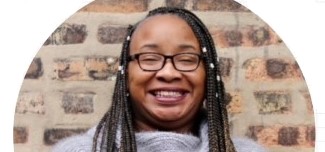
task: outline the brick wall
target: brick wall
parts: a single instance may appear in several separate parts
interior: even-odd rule
[[[62,138],[84,132],[97,123],[105,111],[109,108],[118,65],[117,60],[121,47],[127,25],[132,24],[143,18],[147,11],[160,6],[177,6],[189,9],[199,16],[208,27],[214,39],[219,53],[223,79],[225,82],[227,94],[229,101],[228,109],[230,114],[231,131],[234,136],[244,136],[252,139],[263,145],[272,152],[314,151],[315,135],[315,129],[312,105],[306,84],[298,65],[284,43],[269,26],[253,13],[241,5],[230,0],[96,0],[74,14],[59,27],[53,33],[44,43],[32,62],[26,74],[17,103],[14,128],[14,134],[15,152],[22,152],[49,151],[52,145]]]

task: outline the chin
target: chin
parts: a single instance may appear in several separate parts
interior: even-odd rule
[[[171,111],[167,110],[158,114],[156,114],[156,117],[161,121],[176,121],[181,119],[182,117],[181,112],[177,111]]]

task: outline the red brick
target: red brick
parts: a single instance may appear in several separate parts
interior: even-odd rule
[[[311,146],[312,147],[316,146],[315,145],[316,134],[315,131],[315,126],[308,126],[305,131],[305,138],[307,145]]]
[[[45,114],[44,98],[42,94],[37,92],[24,92],[20,93],[18,101],[16,107],[16,113],[21,114],[31,113],[32,114]]]
[[[110,44],[123,43],[124,39],[125,40],[127,32],[127,27],[119,27],[112,25],[107,24],[103,24],[99,26],[97,35],[98,41],[102,43],[103,44]]]
[[[297,67],[295,63],[289,63],[289,62],[282,59],[269,59],[267,60],[266,61],[266,65],[267,75],[272,78],[277,79],[278,79],[295,76],[298,77],[302,77],[302,73],[301,75],[299,68],[298,70]]]
[[[291,147],[300,147],[309,148],[314,147],[315,137],[315,131],[314,126],[288,126],[278,125],[275,125],[271,126],[250,126],[247,131],[246,135],[261,144],[268,147],[274,146]]]
[[[93,12],[104,12],[123,13],[127,13],[142,12],[147,10],[148,8],[148,0],[96,0],[84,7],[85,8],[80,9],[80,11]]]
[[[220,70],[221,74],[219,74],[223,77],[230,77],[231,70],[233,66],[234,61],[232,60],[234,59],[228,58],[220,58],[219,65],[220,63]]]
[[[264,27],[254,26],[250,25],[252,26],[238,27],[219,27],[213,26],[215,27],[209,27],[209,30],[214,40],[214,43],[220,48],[224,48],[241,46],[246,47],[254,47],[267,45],[276,44],[282,43],[282,41],[278,36],[272,29],[268,27]]]
[[[237,46],[241,46],[243,42],[242,39],[243,39],[243,35],[240,31],[236,31],[234,30],[232,31],[225,31],[224,36],[225,39],[228,44],[228,46],[233,47]]]
[[[14,127],[13,130],[14,142],[15,144],[19,144],[26,143],[28,140],[28,130],[24,127]]]
[[[170,7],[174,7],[185,8],[186,1],[187,2],[189,1],[187,0],[167,0],[166,2],[166,6]]]
[[[292,112],[292,106],[291,95],[288,93],[284,91],[256,91],[258,92],[254,92],[255,99],[256,99],[258,103],[259,113],[262,114],[287,114]]]
[[[314,147],[315,145],[315,127],[313,126],[300,126],[299,128],[298,126],[299,136],[297,139],[297,143],[299,146],[310,147]]]
[[[266,65],[267,75],[271,77],[272,78],[283,78],[286,74],[288,67],[289,69],[289,64],[286,62],[280,59],[270,59],[266,61]]]
[[[55,62],[54,72],[55,76],[54,79],[71,81],[90,80],[109,80],[114,78],[112,77],[115,77],[118,70],[118,61],[117,57],[86,57],[82,58],[74,57],[76,58],[60,59],[56,59]]]
[[[82,24],[81,25],[77,24],[72,24],[64,23],[54,31],[44,44],[45,45],[57,45],[74,44],[78,44],[83,43],[87,36],[86,26]]]
[[[236,11],[249,11],[245,7],[233,0],[194,0],[194,2],[193,9],[199,11]]]
[[[248,129],[247,134],[246,134],[248,137],[253,139],[259,143],[266,146],[275,145],[277,145],[278,141],[278,134],[279,126],[268,127],[260,126],[250,126]]]
[[[60,140],[67,137],[83,133],[87,131],[88,129],[81,128],[75,129],[69,129],[59,128],[56,128],[52,129],[46,129],[44,132],[43,141],[45,145],[52,145],[56,143]]]
[[[301,72],[298,67],[297,69],[296,63],[286,59],[271,58],[271,59],[256,58],[252,58],[245,61],[242,68],[246,69],[245,75],[246,79],[253,81],[272,81],[276,79],[297,80],[303,80],[303,77]]]
[[[266,27],[262,27],[260,28],[251,30],[247,33],[248,35],[249,40],[250,40],[254,47],[255,46],[260,46],[270,43],[267,41],[269,41],[271,37],[270,37],[271,35],[269,29],[265,28]]]
[[[242,96],[241,95],[239,91],[233,91],[235,92],[227,93],[226,95],[227,109],[229,113],[233,114],[237,113],[241,113],[243,108],[242,106],[243,102]]]
[[[297,145],[298,143],[297,138],[298,140],[299,135],[299,131],[297,127],[284,127],[280,128],[280,129],[278,133],[278,142],[280,145],[287,146]]]
[[[95,80],[106,80],[116,76],[116,75],[118,71],[118,64],[119,66],[118,58],[116,57],[109,57],[99,58],[91,57],[87,57],[86,60],[86,65],[85,65],[88,72],[89,77],[90,77]]]
[[[94,111],[93,103],[95,94],[93,93],[69,93],[67,92],[63,94],[62,101],[62,108],[63,108],[65,113],[70,114],[74,114],[83,113],[81,114],[93,113]]]
[[[303,96],[306,102],[307,109],[308,113],[309,114],[313,115],[314,114],[312,102],[310,95],[308,91],[301,91],[301,93]]]
[[[246,70],[245,75],[246,79],[251,80],[258,81],[256,80],[262,81],[270,79],[272,79],[268,77],[265,65],[266,61],[262,58],[252,58],[254,59],[250,59],[244,62],[243,66]]]
[[[42,62],[40,58],[34,58],[28,69],[28,70],[25,76],[25,79],[36,79],[42,76],[43,72]]]

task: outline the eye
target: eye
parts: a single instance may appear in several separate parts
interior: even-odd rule
[[[140,60],[141,64],[147,64],[149,65],[156,64],[162,61],[163,59],[163,57],[161,55],[157,54],[141,54],[139,57],[139,62]]]
[[[160,55],[156,54],[142,54],[139,56],[139,60],[142,61],[157,61],[161,60],[162,57]]]
[[[176,56],[175,57],[175,62],[177,62],[183,64],[196,64],[198,60],[198,56],[193,54],[181,54]]]

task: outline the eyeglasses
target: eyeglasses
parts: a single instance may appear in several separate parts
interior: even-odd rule
[[[164,66],[166,62],[167,59],[171,59],[173,65],[176,70],[184,72],[190,72],[196,70],[198,67],[201,59],[201,55],[193,53],[181,53],[173,55],[164,55],[157,53],[147,52],[145,53],[140,53],[132,55],[129,56],[129,61],[137,60],[140,67],[143,71],[157,71],[161,70]]]

